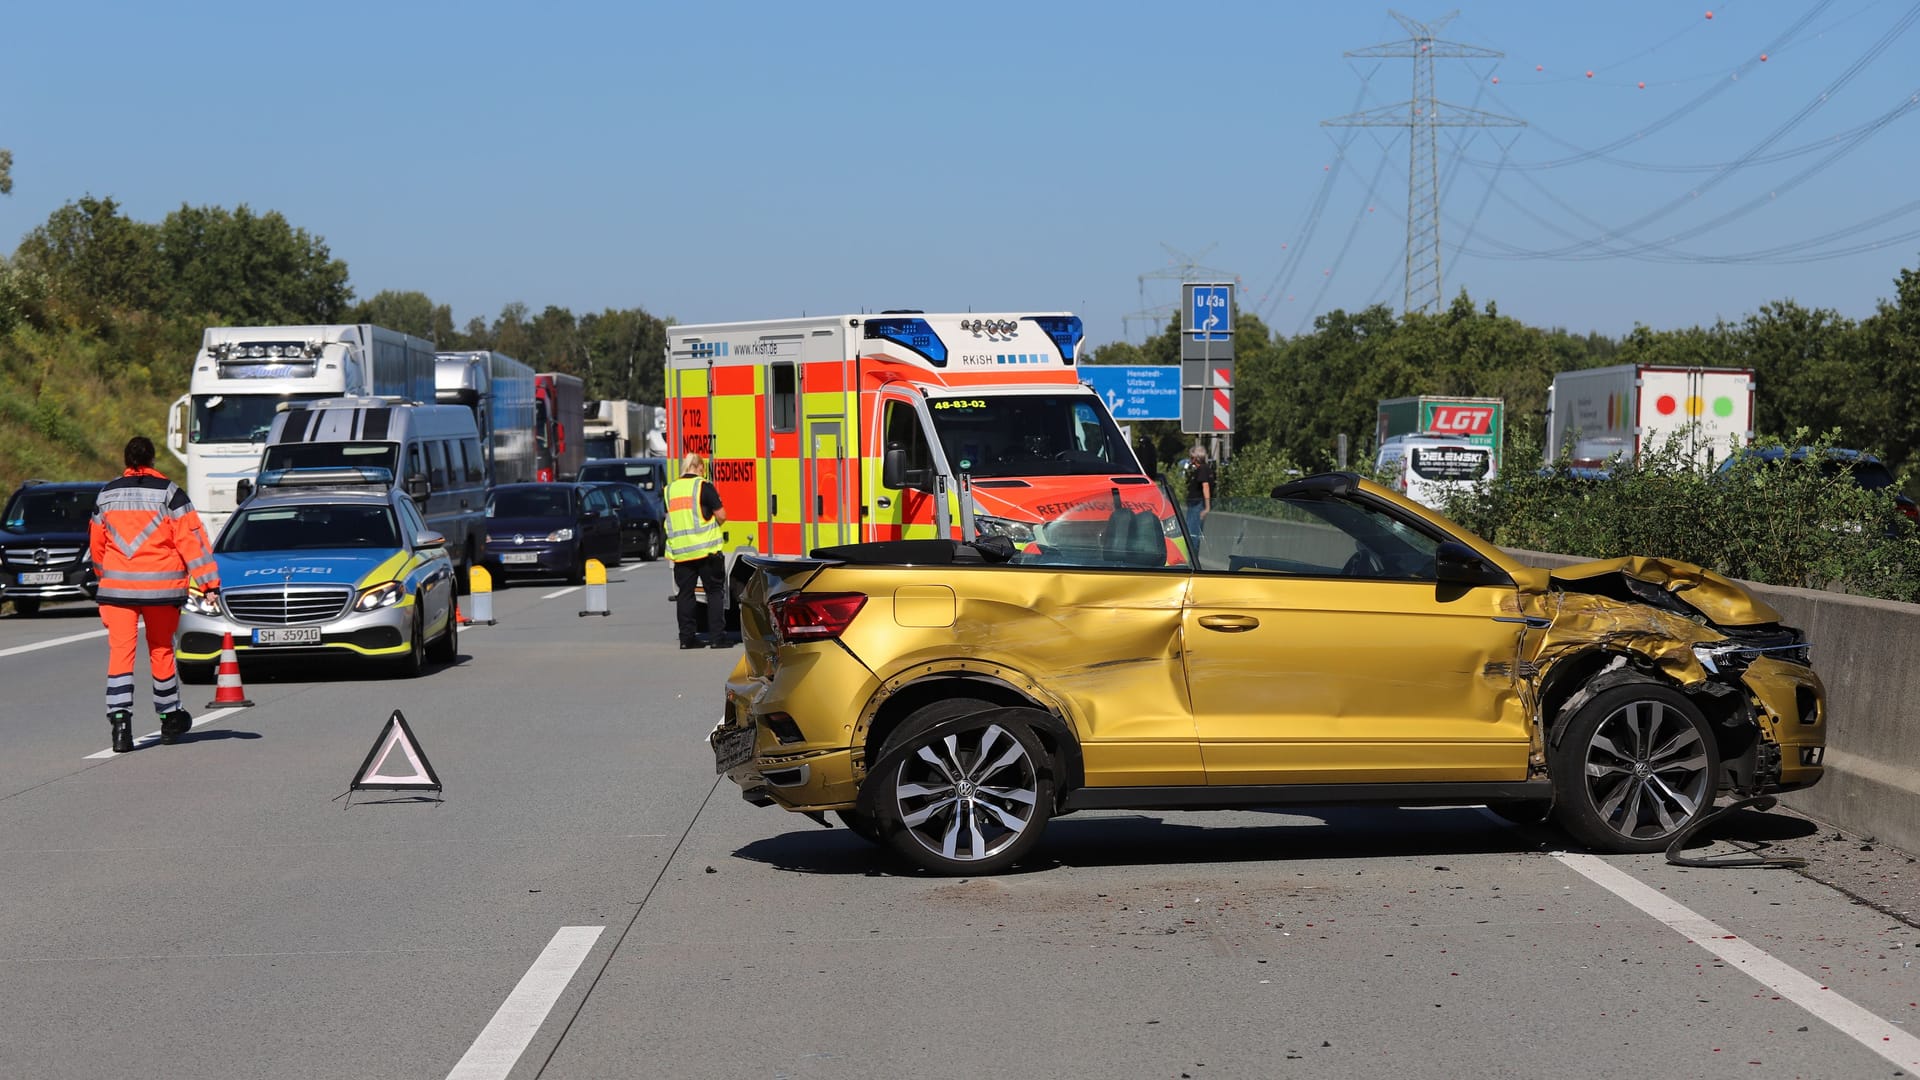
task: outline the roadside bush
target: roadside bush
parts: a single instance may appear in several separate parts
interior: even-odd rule
[[[1673,439],[1636,462],[1615,459],[1604,479],[1578,479],[1562,464],[1544,470],[1519,464],[1539,460],[1539,446],[1521,438],[1510,444],[1507,469],[1496,479],[1451,499],[1444,511],[1467,528],[1503,546],[1601,558],[1632,554],[1676,558],[1756,582],[1834,590],[1910,602],[1920,600],[1920,542],[1910,521],[1897,511],[1892,490],[1869,491],[1826,466],[1834,436],[1811,440],[1803,430],[1789,440],[1761,439],[1754,449],[1780,451],[1772,462],[1757,453],[1737,454],[1727,468],[1702,473]]]

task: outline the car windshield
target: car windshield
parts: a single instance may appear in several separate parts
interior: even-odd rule
[[[1851,461],[1830,460],[1822,465],[1823,476],[1836,477],[1848,473],[1858,486],[1869,491],[1895,487],[1895,479],[1883,463],[1858,459]]]
[[[570,494],[568,489],[560,488],[553,490],[524,489],[497,491],[489,503],[487,513],[489,517],[511,518],[572,517]]]
[[[1197,560],[1201,570],[1367,579],[1435,581],[1436,553],[1442,538],[1383,504],[1355,498],[1304,493],[1281,498],[1228,498],[1217,502],[1206,522]]]
[[[357,504],[353,505],[306,505],[294,507],[262,507],[239,511],[223,531],[217,545],[217,552],[228,553],[331,549],[398,549],[398,534],[392,510],[385,505]]]
[[[977,478],[1132,473],[1137,468],[1122,436],[1110,418],[1085,394],[1023,394],[940,398],[927,401],[935,431],[953,468]]]
[[[260,443],[265,441],[274,418],[281,405],[316,400],[326,395],[312,394],[230,394],[196,395],[192,400],[192,414],[189,438],[193,443]]]
[[[579,480],[596,482],[609,481],[621,481],[648,487],[653,487],[660,467],[655,463],[641,462],[601,461],[584,464],[579,473]]]
[[[87,532],[97,493],[89,490],[43,491],[28,490],[17,494],[7,507],[4,519],[4,530],[14,533],[45,532]]]
[[[398,445],[390,442],[316,442],[312,443],[288,443],[271,445],[264,452],[262,470],[344,467],[383,467],[398,476]]]

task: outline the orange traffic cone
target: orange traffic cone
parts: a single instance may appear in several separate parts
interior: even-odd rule
[[[216,674],[216,695],[207,708],[226,707],[249,707],[254,704],[245,695],[240,678],[239,667],[231,633],[223,633],[222,651]]]
[[[457,624],[463,626],[472,625],[474,620],[465,613],[456,597],[455,613],[455,617]]]

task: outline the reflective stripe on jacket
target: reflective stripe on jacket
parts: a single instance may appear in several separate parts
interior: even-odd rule
[[[185,493],[155,470],[131,469],[102,487],[90,522],[90,553],[98,580],[97,598],[99,603],[132,606],[179,606],[186,601],[189,581],[202,589],[219,587],[219,577],[207,532]]]
[[[720,527],[715,521],[702,515],[699,504],[702,485],[707,482],[698,477],[684,476],[670,483],[667,489],[665,522],[667,551],[670,559],[676,562],[696,560],[721,551],[723,544]]]

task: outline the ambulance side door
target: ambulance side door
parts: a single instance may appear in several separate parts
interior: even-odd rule
[[[866,489],[872,496],[866,507],[865,540],[934,539],[933,475],[937,466],[916,395],[902,391],[880,391],[872,418],[872,452],[865,455]],[[885,463],[888,450],[902,450],[903,476],[898,486],[888,486]]]

